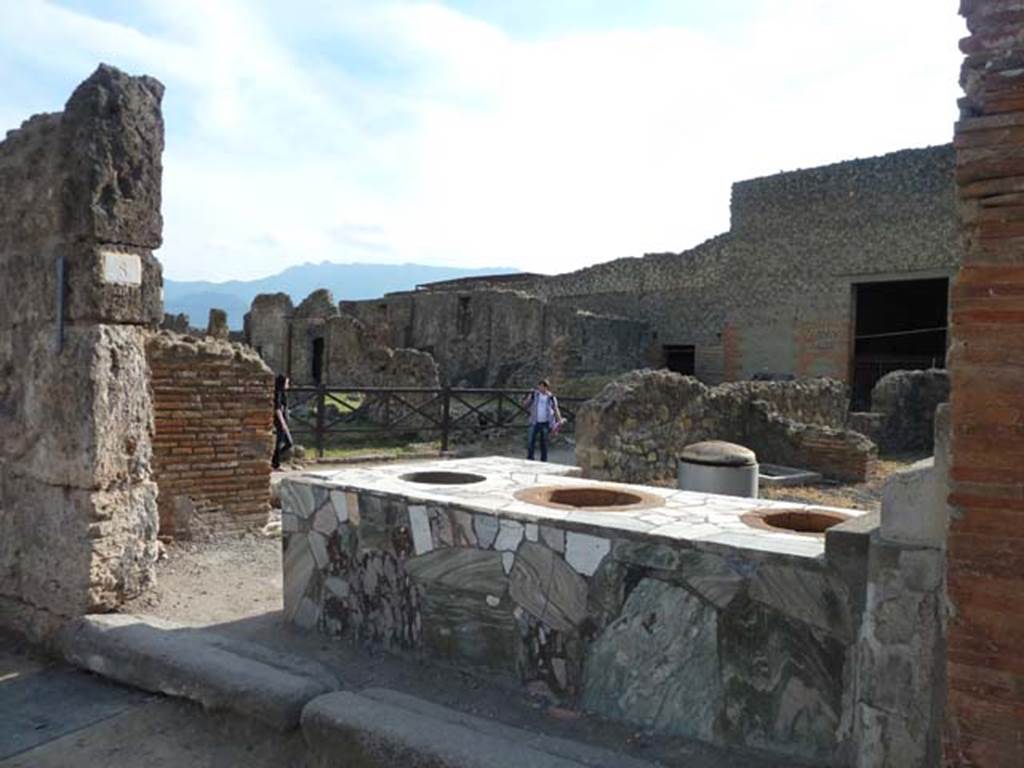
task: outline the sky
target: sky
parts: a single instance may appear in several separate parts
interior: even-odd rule
[[[728,229],[730,184],[737,180],[951,141],[959,92],[957,40],[966,34],[955,0],[461,0],[422,2],[381,0],[0,0],[0,135],[34,113],[60,110],[73,89],[102,61],[165,83],[164,244],[158,254],[170,279],[252,279],[307,261],[411,263],[472,267],[502,266],[543,273],[567,271],[614,258],[686,249]]]

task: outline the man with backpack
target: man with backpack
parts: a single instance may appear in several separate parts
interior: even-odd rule
[[[528,441],[528,460],[534,460],[536,443],[539,436],[541,461],[545,463],[548,459],[548,436],[552,429],[556,429],[562,424],[562,419],[559,409],[557,399],[551,391],[549,382],[544,378],[525,398],[524,405],[528,412],[530,421]]]

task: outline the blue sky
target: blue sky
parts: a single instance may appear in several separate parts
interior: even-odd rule
[[[59,110],[73,88],[102,60],[166,83],[165,243],[159,254],[168,276],[177,279],[252,278],[304,261],[382,261],[474,266],[506,265],[539,272],[565,271],[612,258],[687,248],[728,228],[729,188],[735,180],[951,140],[958,86],[957,39],[965,33],[953,0],[454,0],[445,3],[380,0],[173,0],[120,2],[0,0],[0,131],[14,128],[31,113]]]

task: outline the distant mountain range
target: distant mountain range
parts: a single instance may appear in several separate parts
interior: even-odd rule
[[[205,328],[210,307],[227,311],[229,326],[239,331],[253,298],[260,293],[288,293],[296,305],[317,288],[330,289],[336,301],[376,298],[386,293],[413,289],[416,285],[436,281],[478,276],[519,272],[517,269],[500,267],[467,269],[408,264],[334,263],[326,261],[318,264],[308,263],[288,268],[278,274],[254,280],[217,282],[164,280],[164,311],[171,314],[187,313],[193,327]]]

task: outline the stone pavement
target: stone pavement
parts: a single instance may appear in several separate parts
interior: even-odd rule
[[[8,637],[0,636],[0,768],[165,768],[170,765],[197,768],[243,765],[259,768],[298,768],[305,765],[305,748],[298,733],[283,735],[230,715],[208,713],[189,701],[150,695],[133,688],[124,687],[66,665],[41,659],[20,648]]]

